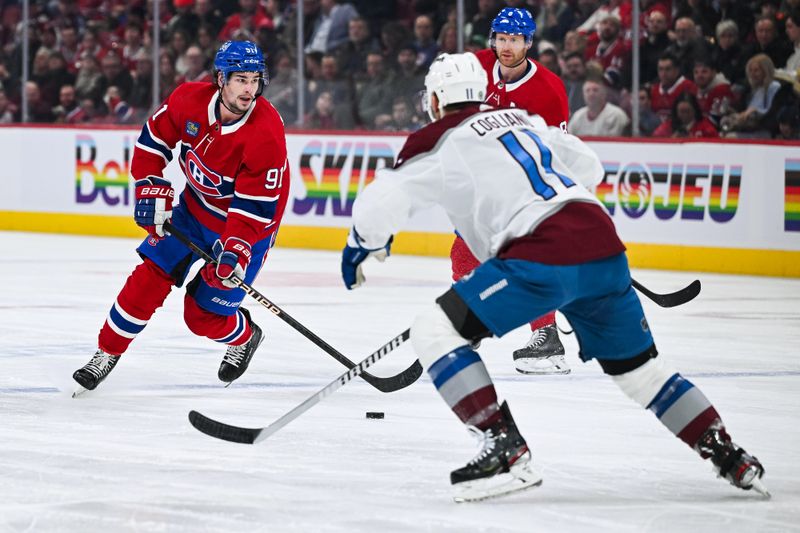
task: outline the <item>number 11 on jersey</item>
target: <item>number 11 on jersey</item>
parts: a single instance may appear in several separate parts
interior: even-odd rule
[[[553,198],[557,193],[554,188],[544,181],[535,158],[523,147],[513,131],[508,131],[497,139],[524,170],[535,192],[545,200]],[[557,177],[565,187],[571,187],[575,185],[569,178],[555,171],[552,167],[552,152],[533,131],[526,128],[521,130],[535,142],[541,155],[541,164],[546,174]]]

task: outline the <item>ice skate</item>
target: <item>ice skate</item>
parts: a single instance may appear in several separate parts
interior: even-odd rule
[[[515,367],[518,372],[525,374],[568,374],[571,370],[564,359],[565,350],[558,336],[558,332],[554,323],[533,331],[531,338],[523,348],[514,351],[513,356]]]
[[[223,358],[218,372],[218,376],[220,380],[229,384],[240,377],[246,370],[255,352],[263,340],[263,334],[261,328],[251,320],[249,311],[244,308],[239,308],[250,325],[252,331],[252,335],[249,341],[239,346],[228,346],[226,353]]]
[[[73,379],[81,386],[73,392],[73,398],[77,397],[88,391],[94,390],[108,375],[113,369],[119,360],[119,356],[108,354],[99,348],[92,358],[89,363],[73,373]]]
[[[540,485],[542,481],[541,475],[533,469],[531,462],[531,454],[524,439],[519,433],[505,401],[500,408],[504,418],[487,430],[483,431],[471,426],[467,427],[481,442],[480,453],[465,466],[451,472],[451,483],[454,488],[454,501],[459,502],[478,501],[519,491]]]
[[[755,491],[768,498],[772,496],[761,481],[764,472],[764,468],[759,461],[733,442],[724,430],[715,426],[705,432],[694,448],[704,457],[711,459],[715,472],[736,487],[746,490],[755,489]]]

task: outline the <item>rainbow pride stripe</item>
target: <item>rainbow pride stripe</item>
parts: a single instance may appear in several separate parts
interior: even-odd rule
[[[709,165],[688,165],[684,179],[684,186],[683,199],[681,213],[681,218],[687,220],[703,220],[705,213],[705,205],[697,205],[695,201],[703,196],[704,188],[696,185],[699,179],[708,178],[710,169]]]
[[[604,171],[604,175],[602,181],[596,186],[595,195],[605,207],[611,216],[613,216],[616,208],[616,200],[613,198],[610,202],[608,199],[614,192],[614,184],[607,181],[608,176],[616,176],[620,168],[620,162],[607,162],[603,161]]]
[[[324,151],[322,141],[311,141],[304,147],[300,160],[300,176],[306,189],[306,198],[293,200],[292,212],[301,215],[307,214],[313,209],[316,215],[324,215],[329,199],[334,216],[351,216],[353,204],[360,188],[373,180],[379,161],[383,161],[385,166],[393,166],[394,154],[389,144],[342,141],[331,141],[326,143]],[[323,157],[322,173],[319,182],[311,166],[311,160],[317,157]],[[350,165],[350,175],[344,189],[341,183],[342,172],[348,161]],[[365,159],[367,160],[366,169],[363,168]],[[364,178],[363,186],[361,182],[362,174]]]
[[[648,163],[652,174],[654,185],[654,191],[656,184],[668,186],[666,195],[654,195],[653,200],[654,213],[659,220],[669,220],[675,216],[680,205],[681,197],[681,186],[683,170],[683,165],[678,164],[674,164],[670,172],[670,165],[666,163]]]
[[[800,159],[785,159],[785,188],[784,211],[784,231],[800,232]]]
[[[723,165],[715,165],[712,169],[710,194],[709,201],[709,214],[712,220],[721,223],[729,222],[735,215],[738,208],[742,176],[742,166],[738,165],[731,166],[728,173],[728,185],[724,188],[725,168]],[[725,197],[723,206],[723,196]]]
[[[80,133],[76,136],[75,183],[75,202],[80,203],[93,203],[99,195],[107,205],[116,205],[121,202],[125,205],[130,205],[130,180],[129,165],[131,150],[130,138],[126,136],[123,140],[122,161],[109,160],[99,169],[96,163],[98,149],[96,141],[92,136]]]

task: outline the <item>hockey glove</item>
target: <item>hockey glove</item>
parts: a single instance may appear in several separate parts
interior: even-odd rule
[[[216,259],[216,263],[207,263],[201,270],[201,276],[209,286],[224,290],[228,290],[237,286],[230,277],[234,276],[243,282],[245,273],[251,259],[251,245],[245,241],[234,237],[228,237],[224,245],[218,238],[212,246],[212,254]]]
[[[346,287],[351,290],[360,286],[365,280],[362,270],[362,264],[368,257],[373,257],[382,262],[390,255],[390,248],[394,237],[390,237],[386,244],[382,247],[375,249],[368,249],[363,246],[363,240],[353,226],[348,237],[346,246],[343,251],[342,256],[341,268],[343,280]]]
[[[169,181],[154,176],[150,177],[135,181],[135,194],[136,202],[134,212],[135,222],[152,236],[156,238],[163,238],[165,234],[162,225],[172,217],[172,205],[174,197],[174,191]]]

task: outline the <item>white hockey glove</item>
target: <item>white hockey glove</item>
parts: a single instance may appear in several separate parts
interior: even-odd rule
[[[390,255],[390,248],[394,237],[390,237],[386,244],[382,247],[375,249],[368,249],[363,246],[363,240],[353,226],[348,236],[347,243],[343,251],[342,256],[341,268],[343,280],[346,287],[350,290],[358,287],[366,281],[362,271],[362,264],[368,257],[373,257],[382,262]]]

